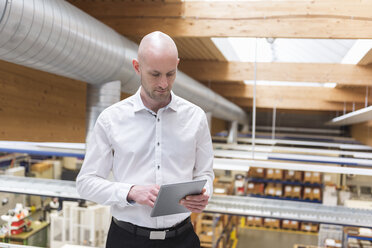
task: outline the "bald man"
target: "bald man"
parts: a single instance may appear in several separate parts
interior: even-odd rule
[[[77,179],[77,190],[83,198],[105,205],[110,205],[113,218],[108,234],[106,247],[112,248],[135,247],[200,247],[200,242],[190,222],[190,213],[186,213],[157,217],[149,217],[158,195],[160,185],[202,179],[207,179],[207,183],[201,195],[189,195],[179,202],[192,212],[201,213],[206,206],[212,191],[213,173],[213,152],[210,134],[205,113],[201,108],[175,95],[171,90],[176,78],[177,68],[179,61],[177,48],[173,40],[166,33],[154,32],[143,37],[138,50],[138,58],[133,60],[133,68],[140,77],[141,85],[136,94],[104,110],[98,118],[88,145],[84,163]],[[115,181],[106,180],[111,171]]]

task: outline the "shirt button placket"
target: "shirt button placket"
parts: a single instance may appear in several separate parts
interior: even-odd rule
[[[155,150],[155,165],[156,183],[159,185],[163,184],[162,183],[161,166],[161,127],[160,122],[161,110],[159,110],[157,114],[158,116],[156,120],[156,131]]]

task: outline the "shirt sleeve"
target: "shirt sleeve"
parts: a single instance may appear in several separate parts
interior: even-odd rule
[[[211,198],[213,191],[213,182],[214,178],[213,165],[213,160],[214,158],[212,142],[207,120],[205,113],[202,110],[202,116],[198,131],[196,138],[196,160],[194,170],[194,179],[198,180],[203,179],[207,179],[206,187],[206,192]]]
[[[87,200],[106,205],[118,205],[123,207],[126,206],[131,205],[127,200],[127,196],[130,189],[133,185],[124,183],[112,182],[107,179],[111,171],[114,158],[114,152],[109,141],[108,134],[108,129],[104,119],[103,114],[101,114],[97,120],[94,128],[88,141],[85,157],[82,167],[76,180],[76,188],[81,197]]]

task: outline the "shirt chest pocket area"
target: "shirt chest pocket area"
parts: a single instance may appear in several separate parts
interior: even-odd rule
[[[172,160],[176,161],[181,164],[186,163],[194,163],[195,159],[196,149],[196,142],[194,137],[187,136],[183,135],[184,136],[180,135],[182,136],[175,137],[167,142],[164,143],[165,149],[164,154],[167,154]]]

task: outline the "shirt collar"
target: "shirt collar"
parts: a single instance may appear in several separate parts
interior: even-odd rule
[[[141,89],[141,85],[134,96],[134,112],[137,112],[143,110],[149,110],[143,103],[143,102],[140,95]],[[168,105],[164,107],[165,109],[169,108],[175,111],[177,111],[178,108],[177,103],[177,96],[171,90],[171,101]]]

